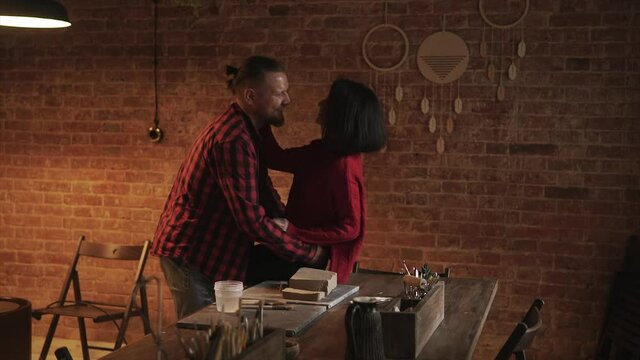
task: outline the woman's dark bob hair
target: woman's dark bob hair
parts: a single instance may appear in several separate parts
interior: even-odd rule
[[[336,79],[332,85],[324,107],[322,123],[322,140],[327,147],[339,155],[345,155],[366,152],[371,152],[379,150],[385,146],[386,140],[382,108],[377,96],[370,88],[361,83],[346,79]]]

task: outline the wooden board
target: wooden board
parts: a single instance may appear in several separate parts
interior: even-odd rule
[[[325,312],[326,307],[317,305],[292,305],[290,310],[264,310],[264,324],[265,328],[273,328],[284,329],[287,336],[295,336],[302,331],[321,315]],[[227,319],[227,321],[237,321],[237,315],[230,313],[222,313],[218,312],[215,305],[210,305],[178,321],[177,326],[181,328],[198,329],[209,329],[213,317],[214,323],[219,319]],[[247,309],[242,311],[248,318],[253,319],[255,315],[256,309]]]
[[[304,290],[293,288],[286,288],[281,291],[283,298],[290,300],[318,301],[325,297],[325,292],[321,291],[312,291]]]
[[[351,295],[355,294],[360,288],[356,285],[347,285],[341,284],[336,286],[334,290],[322,299],[315,301],[292,300],[283,298],[280,290],[286,287],[286,282],[278,281],[266,281],[244,290],[243,295],[243,299],[253,299],[272,300],[283,301],[292,304],[322,305],[327,308],[331,308]]]

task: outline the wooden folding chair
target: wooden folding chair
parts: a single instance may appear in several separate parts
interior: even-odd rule
[[[89,348],[110,351],[120,348],[125,340],[125,335],[129,320],[133,316],[140,316],[142,320],[145,334],[151,333],[150,327],[146,291],[143,273],[149,250],[149,240],[140,246],[127,246],[96,243],[85,241],[85,237],[81,236],[76,251],[62,287],[58,300],[46,307],[32,311],[32,316],[39,320],[45,313],[53,316],[40,356],[41,360],[46,358],[57,327],[58,322],[61,316],[77,317],[84,360],[89,360]],[[126,304],[115,304],[83,300],[80,285],[77,267],[81,257],[88,257],[122,261],[137,261],[137,269],[131,291]],[[111,321],[118,327],[118,334],[113,348],[88,345],[87,340],[85,321],[88,317],[96,323]],[[67,300],[68,291],[73,284],[74,300]],[[140,306],[135,302],[139,292]],[[116,321],[120,319],[120,324]]]
[[[540,311],[545,302],[539,299],[535,299],[532,305],[522,321],[518,323],[498,354],[495,359],[498,360],[509,360],[513,354],[517,360],[526,360],[525,350],[529,347],[542,325]]]

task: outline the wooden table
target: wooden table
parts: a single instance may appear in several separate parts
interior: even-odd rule
[[[445,317],[428,342],[418,359],[432,359],[436,360],[457,359],[467,359],[471,358],[497,290],[497,280],[489,280],[458,278],[445,279]],[[329,310],[318,322],[299,337],[301,353],[299,359],[344,359],[346,344],[346,331],[344,323],[344,316],[348,304],[342,304]],[[394,296],[402,292],[402,283],[399,276],[391,275],[352,274],[349,282],[361,286],[358,295],[379,296]]]
[[[497,280],[456,278],[445,279],[445,318],[430,339],[418,359],[467,359],[471,358],[497,290]],[[300,343],[300,352],[299,360],[310,359],[343,359],[345,354],[346,340],[346,332],[344,324],[344,317],[349,301],[345,302],[330,309],[308,329],[295,339]],[[392,275],[352,274],[349,283],[361,286],[357,296],[367,295],[372,296],[394,296],[400,293],[402,289],[401,275]],[[138,359],[143,360],[147,359],[152,360],[156,359],[155,348],[152,339],[148,336],[102,358],[106,360]],[[164,347],[170,359],[185,359],[175,336],[175,326],[170,326],[165,333]]]

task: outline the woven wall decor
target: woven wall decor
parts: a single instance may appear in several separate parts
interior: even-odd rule
[[[460,78],[468,66],[469,60],[469,50],[464,40],[456,34],[446,31],[441,31],[428,36],[422,43],[418,49],[417,60],[418,67],[423,76],[428,80],[438,84],[446,84],[454,81]]]
[[[388,23],[387,18],[387,3],[384,10],[385,22],[375,26],[368,31],[363,40],[362,45],[362,54],[364,59],[368,66],[375,71],[375,80],[371,87],[378,90],[378,73],[388,73],[397,69],[404,64],[408,56],[409,50],[409,41],[407,36],[402,29],[394,25]],[[388,67],[379,66],[373,63],[369,56],[368,51],[371,46],[370,37],[377,31],[391,30],[399,34],[402,38],[403,52],[400,60]],[[393,95],[389,97],[391,99],[387,105],[388,109],[387,114],[387,120],[390,125],[395,125],[397,116],[394,106],[393,98],[400,104],[404,96],[401,84],[401,77],[398,73],[398,82],[393,91]],[[381,100],[384,106],[386,101],[385,88],[383,85]]]
[[[444,128],[449,135],[454,131],[454,116],[451,111],[459,115],[463,109],[463,105],[459,89],[459,81],[456,87],[457,96],[453,99],[453,82],[458,81],[468,67],[469,61],[469,50],[465,41],[455,33],[443,30],[433,34],[423,40],[417,52],[417,66],[424,78],[434,84],[432,94],[439,93],[441,98],[428,100],[426,85],[424,95],[420,105],[421,112],[425,115],[430,114],[428,118],[428,131],[434,135],[440,128],[440,134],[436,143],[436,151],[440,154],[444,153],[445,145],[443,134],[443,126],[438,126],[438,122],[444,122]],[[448,96],[444,97],[445,84],[449,84],[448,91]],[[439,111],[437,107],[438,103],[441,105]],[[439,89],[434,88],[439,85]]]
[[[529,11],[530,5],[530,0],[520,0],[524,3],[522,12],[511,23],[500,23],[490,17],[485,10],[485,0],[478,0],[478,9],[483,22],[482,38],[480,44],[480,56],[486,59],[486,75],[489,81],[497,84],[495,97],[499,101],[505,100],[505,90],[503,80],[505,77],[509,80],[513,81],[517,78],[519,66],[515,57],[522,58],[526,55],[526,44],[524,38],[523,21]],[[508,35],[511,30],[511,39],[514,44],[514,54],[509,55],[505,55],[505,42],[510,41],[505,39]],[[498,48],[494,43],[494,31],[501,30],[499,38],[499,49],[492,49],[492,47]],[[490,26],[490,40],[488,44],[485,38],[485,25]],[[517,36],[515,28],[520,23],[520,40],[515,44]],[[505,57],[509,57],[508,64],[505,64]]]

